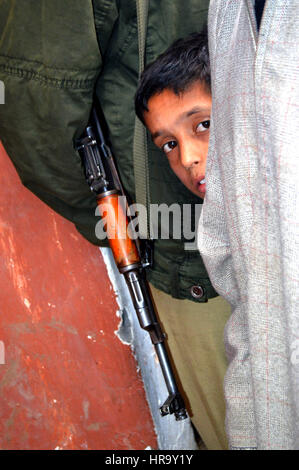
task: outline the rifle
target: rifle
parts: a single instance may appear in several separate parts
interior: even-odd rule
[[[76,143],[76,147],[82,160],[86,178],[91,190],[97,197],[97,204],[106,211],[106,223],[105,228],[114,259],[120,273],[124,275],[128,288],[141,328],[148,332],[157,354],[169,396],[160,408],[161,415],[174,414],[177,421],[187,418],[184,402],[177,385],[164,342],[165,336],[158,322],[145,274],[145,267],[150,263],[142,261],[140,245],[140,240],[134,240],[126,229],[126,237],[118,230],[119,226],[128,228],[129,220],[126,214],[126,209],[122,210],[118,200],[124,192],[116,167],[110,146],[108,145],[104,135],[105,120],[99,105],[94,105],[91,112],[90,120],[81,137]],[[101,123],[99,118],[98,113],[101,117]]]

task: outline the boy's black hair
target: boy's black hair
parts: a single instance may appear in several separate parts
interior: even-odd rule
[[[208,42],[207,27],[201,33],[193,33],[185,38],[178,39],[163,53],[153,62],[145,68],[141,77],[135,97],[135,111],[139,119],[144,123],[144,112],[148,110],[148,101],[153,95],[161,93],[164,89],[169,89],[178,95],[183,92],[194,82],[198,80],[205,84],[209,93],[211,90],[209,54],[208,51]]]

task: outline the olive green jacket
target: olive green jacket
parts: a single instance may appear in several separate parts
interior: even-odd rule
[[[5,84],[5,104],[0,106],[0,139],[13,162],[24,185],[53,209],[74,223],[81,234],[94,244],[104,244],[95,237],[95,226],[99,219],[95,214],[96,200],[85,180],[79,156],[74,149],[74,139],[80,135],[88,120],[95,89],[109,126],[110,137],[123,184],[130,197],[134,200],[134,186],[132,148],[135,116],[134,109],[134,96],[138,79],[138,51],[136,9],[135,0],[17,0],[1,0],[0,27],[0,78]],[[197,300],[201,302],[217,295],[212,287],[199,253],[184,250],[184,240],[155,240],[154,265],[148,272],[149,280],[157,287],[177,298],[188,298],[194,300],[191,287],[199,285],[203,288],[203,296]],[[151,62],[177,38],[201,29],[207,18],[208,0],[150,0],[146,48],[146,62]],[[164,155],[149,142],[150,189],[151,203],[182,204],[203,202],[188,191],[171,171]]]

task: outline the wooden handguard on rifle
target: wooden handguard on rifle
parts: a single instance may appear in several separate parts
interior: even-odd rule
[[[128,229],[129,222],[126,213],[126,207],[119,203],[119,199],[124,193],[116,168],[110,148],[106,142],[95,105],[92,110],[90,121],[81,138],[77,143],[77,148],[82,160],[87,181],[91,189],[97,195],[97,202],[101,209],[106,221],[105,229],[116,264],[119,270],[125,277],[126,281],[141,328],[145,329],[149,334],[156,351],[169,394],[168,398],[160,408],[161,415],[174,414],[177,421],[187,418],[184,402],[179,392],[164,343],[165,337],[158,322],[153,303],[149,292],[149,288],[145,278],[144,265],[141,259],[139,246],[133,238],[129,236]],[[124,237],[123,226],[127,231]]]

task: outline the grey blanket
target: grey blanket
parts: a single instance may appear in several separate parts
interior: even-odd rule
[[[259,32],[257,32],[252,0],[211,0],[209,15],[209,34],[212,76],[213,110],[210,144],[206,175],[207,191],[199,227],[198,244],[215,289],[232,304],[232,313],[225,330],[225,341],[229,364],[224,386],[227,406],[226,427],[231,449],[299,449],[299,319],[298,296],[299,268],[299,62],[299,1],[267,0]]]

